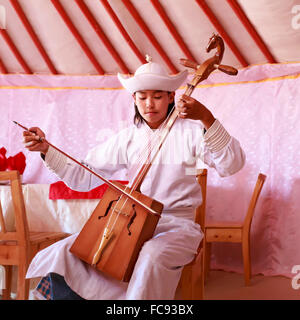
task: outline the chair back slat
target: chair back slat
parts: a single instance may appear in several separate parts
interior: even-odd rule
[[[1,202],[0,200],[0,234],[4,233],[2,234],[6,233],[6,229],[5,222],[4,218],[3,213]]]
[[[5,223],[4,215],[1,207],[0,220],[1,230],[0,235],[0,239],[5,240],[16,240],[21,245],[27,245],[29,240],[29,232],[24,201],[20,175],[18,171],[2,171],[0,174],[0,181],[9,181],[10,183],[11,192],[15,222],[16,232],[8,232]]]
[[[200,186],[201,186],[202,198],[202,202],[200,206],[196,209],[195,216],[195,222],[199,224],[200,224],[202,230],[204,230],[205,222],[206,199],[207,183],[207,169],[199,169],[197,172],[197,180]]]
[[[261,173],[258,176],[256,183],[250,202],[245,219],[243,224],[243,228],[250,228],[253,216],[256,206],[257,202],[263,186],[267,176]]]
[[[0,222],[6,231],[7,232],[0,232],[0,264],[5,266],[6,280],[6,287],[2,292],[2,299],[6,300],[10,298],[12,285],[12,266],[18,266],[17,289],[17,300],[28,300],[30,280],[26,278],[28,267],[33,258],[39,251],[70,235],[63,232],[33,232],[29,233],[22,187],[19,172],[17,171],[2,171],[0,174],[0,180],[10,181],[10,186],[8,186],[11,192],[11,199],[5,189],[5,195],[8,197],[2,198],[3,212],[1,212],[2,219]],[[8,224],[8,215],[5,216],[6,220],[6,227],[5,229],[4,216],[4,211],[7,212],[5,207],[6,203],[8,208],[12,207],[13,211],[15,226],[14,231],[9,231],[13,229]]]

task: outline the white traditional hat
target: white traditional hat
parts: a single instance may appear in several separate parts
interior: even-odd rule
[[[157,63],[152,62],[150,57],[146,56],[147,63],[142,65],[136,70],[135,75],[131,77],[118,73],[118,78],[121,83],[126,90],[133,94],[138,91],[147,90],[157,90],[168,91],[172,92],[179,88],[186,78],[188,74],[187,70],[182,71],[175,75],[169,75],[166,70],[163,66]]]

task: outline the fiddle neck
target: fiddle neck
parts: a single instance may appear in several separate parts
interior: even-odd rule
[[[156,130],[160,130],[158,142],[155,146],[155,150],[154,154],[151,159],[147,159],[147,162],[143,164],[140,170],[132,184],[131,189],[140,192],[140,188],[143,181],[151,166],[159,152],[171,129],[178,118],[178,112],[175,106],[174,107],[170,114],[169,114],[167,122],[162,126],[162,128]],[[184,94],[188,96],[190,96],[192,93],[196,85],[188,83]]]
[[[155,130],[159,130],[158,135],[159,133],[159,137],[158,142],[152,149],[150,153],[152,156],[150,159],[148,158],[146,162],[143,164],[136,177],[132,184],[131,189],[140,192],[140,188],[143,181],[151,166],[159,152],[161,148],[171,129],[178,117],[178,112],[176,108],[174,107],[170,114],[169,114],[167,122],[164,124],[162,128]],[[152,150],[154,149],[155,151],[153,155],[152,154]]]

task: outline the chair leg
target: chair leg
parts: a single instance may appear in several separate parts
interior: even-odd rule
[[[204,268],[203,273],[204,271],[204,281],[205,283],[208,277],[210,268],[211,250],[211,243],[205,241],[204,244],[204,262],[203,264]]]
[[[2,289],[2,299],[5,300],[10,300],[11,298],[11,292],[12,274],[12,266],[10,265],[6,265],[4,266],[5,270],[5,289]]]
[[[250,247],[250,240],[248,236],[247,239],[243,239],[242,244],[243,263],[244,265],[244,273],[245,285],[248,286],[250,285],[251,273],[251,266]]]
[[[203,300],[204,298],[204,273],[203,266],[204,264],[203,249],[201,249],[197,257],[192,269],[192,284],[193,282],[192,289],[192,299],[195,300]]]
[[[204,292],[203,269],[203,250],[201,249],[193,262],[185,266],[184,266],[180,280],[182,300],[204,300]]]
[[[180,282],[181,286],[181,292],[182,300],[191,300],[192,294],[192,266],[190,265],[185,265],[183,269]]]
[[[25,278],[26,276],[27,268],[26,264],[22,264],[18,266],[18,275],[17,294],[17,300],[28,300],[29,292],[29,286],[30,280]]]

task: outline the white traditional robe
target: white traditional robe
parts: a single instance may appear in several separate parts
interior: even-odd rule
[[[192,261],[203,235],[199,225],[194,222],[194,209],[201,204],[201,189],[195,178],[196,168],[203,168],[203,162],[207,165],[216,169],[220,176],[228,176],[234,174],[244,166],[245,156],[238,141],[228,133],[217,119],[204,135],[201,121],[178,119],[171,130],[158,155],[155,159],[141,186],[142,193],[164,204],[164,209],[153,237],[143,245],[129,283],[120,282],[107,276],[84,263],[70,253],[69,249],[77,235],[73,235],[43,250],[35,256],[28,270],[27,278],[40,277],[44,276],[51,272],[55,272],[63,276],[70,287],[83,298],[88,299],[173,299],[181,275],[182,267]],[[107,179],[126,179],[132,182],[138,172],[139,164],[143,164],[149,155],[151,148],[157,141],[159,130],[153,130],[143,123],[140,127],[134,126],[125,129],[108,140],[90,151],[83,163]],[[82,168],[50,146],[45,158],[45,165],[51,170],[71,188],[80,191],[88,191],[102,184],[101,180]]]

